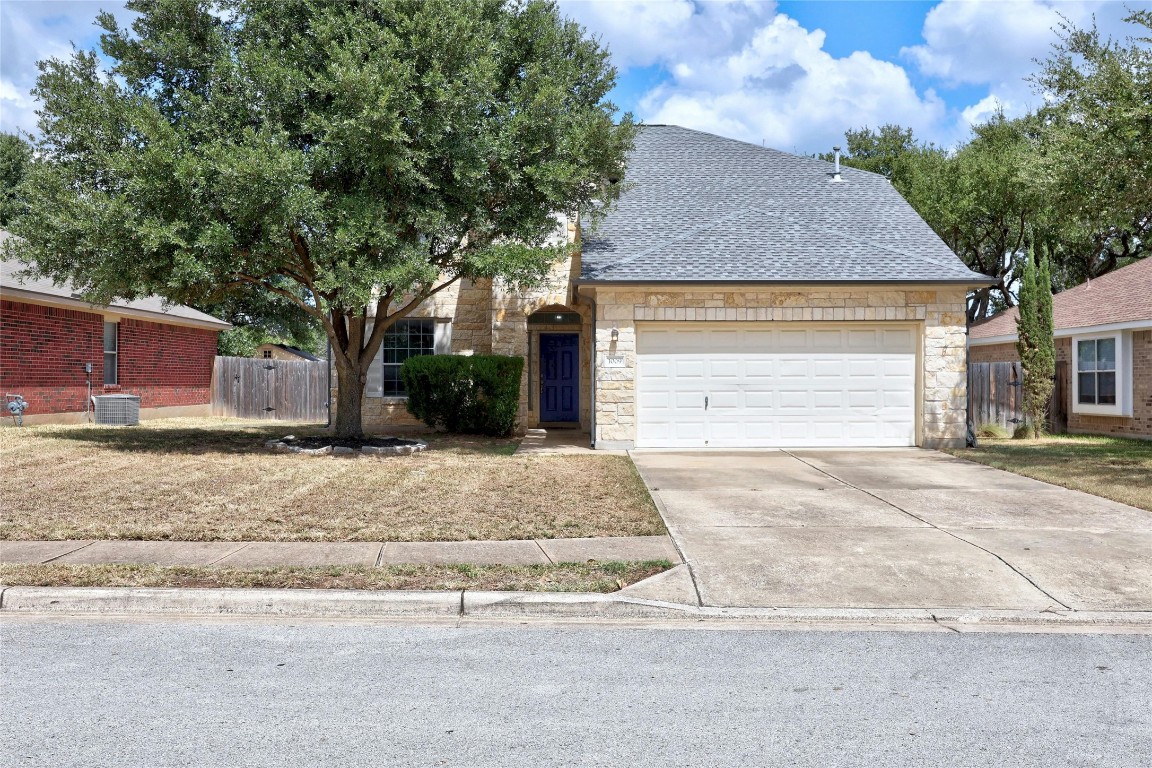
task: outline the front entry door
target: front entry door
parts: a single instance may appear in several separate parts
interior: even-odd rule
[[[540,422],[579,422],[579,333],[541,333],[540,338],[541,381]]]

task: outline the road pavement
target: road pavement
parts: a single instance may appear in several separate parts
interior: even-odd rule
[[[997,766],[1149,766],[1152,762],[1152,638],[1146,634],[960,634],[949,632],[820,632],[505,625],[456,627],[272,620],[11,618],[0,621],[0,765],[7,766],[532,766]]]

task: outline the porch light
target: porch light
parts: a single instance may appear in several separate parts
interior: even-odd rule
[[[611,329],[611,339],[613,342],[618,341],[619,335],[619,330],[616,326]]]

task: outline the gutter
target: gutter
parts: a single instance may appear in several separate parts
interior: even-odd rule
[[[876,281],[864,280],[828,280],[824,281],[802,280],[657,280],[653,279],[613,280],[577,279],[573,281],[573,285],[595,287],[681,286],[687,288],[714,286],[751,287],[756,286],[785,286],[792,287],[811,286],[815,287],[830,286],[864,286],[870,288],[890,288],[897,289],[913,286],[982,287],[997,284],[992,279],[974,277],[969,279],[939,280]]]

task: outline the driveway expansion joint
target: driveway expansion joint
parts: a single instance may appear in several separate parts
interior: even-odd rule
[[[844,481],[820,467],[816,466],[783,448],[783,453],[808,466],[847,486],[863,493],[889,506],[931,528],[962,542],[993,557],[1026,581],[1034,588],[1051,600],[1067,610],[1073,609],[1054,596],[1015,566],[993,551],[972,542],[951,531],[937,525],[868,490]]]

